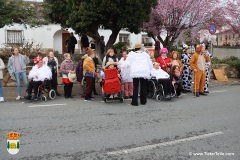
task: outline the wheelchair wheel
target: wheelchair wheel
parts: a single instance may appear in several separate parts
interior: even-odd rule
[[[48,94],[50,100],[51,99],[52,100],[56,98],[56,94],[55,90],[51,89]]]
[[[122,104],[124,100],[124,99],[122,96],[120,99],[119,99]]]
[[[147,94],[148,98],[153,98],[155,96],[156,90],[156,89],[154,81],[150,80],[147,82]]]
[[[159,101],[163,100],[163,95],[159,94],[156,96],[156,100]]]
[[[47,97],[46,96],[42,96],[41,99],[42,101],[46,102],[47,101]]]

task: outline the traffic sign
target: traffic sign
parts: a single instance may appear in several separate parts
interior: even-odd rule
[[[216,39],[217,36],[215,35],[209,35],[209,39]]]
[[[217,29],[217,28],[216,24],[212,23],[211,23],[208,28],[210,34],[215,34]]]

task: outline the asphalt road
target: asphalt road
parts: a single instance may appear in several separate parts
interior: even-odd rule
[[[19,102],[6,102],[0,105],[0,160],[15,159],[64,159],[115,159],[138,160],[187,160],[213,160],[240,160],[240,85],[235,86],[227,86],[212,88],[209,96],[205,97],[194,98],[190,93],[184,95],[180,98],[176,98],[171,101],[158,102],[154,99],[149,99],[147,105],[133,106],[128,105],[130,101],[105,103],[101,101],[101,97],[97,96],[93,102],[84,102],[83,99],[76,97],[72,100],[61,98],[46,102],[25,103]],[[15,131],[21,134],[20,138],[20,150],[18,154],[14,155],[10,155],[7,151],[7,139],[6,134],[12,131]]]

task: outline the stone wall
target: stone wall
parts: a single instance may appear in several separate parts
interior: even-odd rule
[[[213,72],[212,68],[213,69],[223,69],[228,78],[239,78],[240,76],[240,74],[237,68],[231,67],[230,65],[226,64],[212,64],[211,67],[211,78],[215,78]]]
[[[216,57],[220,59],[223,59],[227,57],[234,56],[240,58],[240,47],[235,47],[219,46],[213,46],[213,57]]]

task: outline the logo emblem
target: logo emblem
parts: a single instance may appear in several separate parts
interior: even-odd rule
[[[7,134],[8,139],[7,142],[7,149],[9,153],[13,155],[18,153],[20,148],[20,139],[19,141],[20,134],[16,132],[11,132]]]

